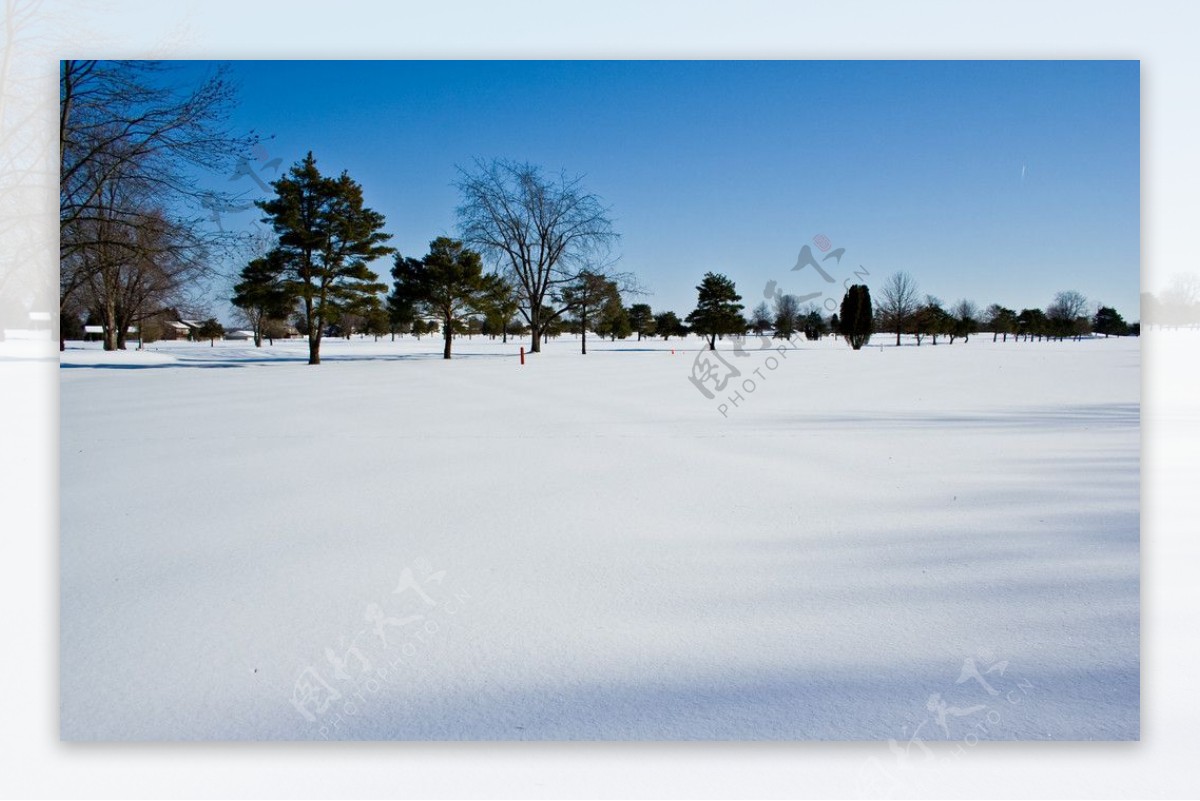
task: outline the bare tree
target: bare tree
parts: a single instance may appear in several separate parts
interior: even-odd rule
[[[81,256],[91,260],[85,272],[87,279],[82,292],[85,303],[102,318],[104,329],[104,348],[108,350],[125,349],[127,333],[135,325],[141,327],[146,320],[161,313],[165,307],[184,305],[188,288],[205,270],[204,249],[194,241],[189,231],[168,219],[158,210],[141,211],[142,220],[136,228],[118,226],[115,233],[81,252]]]
[[[772,328],[773,322],[773,317],[770,310],[765,302],[760,302],[751,312],[750,326],[758,336],[762,336],[766,331]]]
[[[199,251],[236,243],[235,237],[203,226],[204,210],[233,205],[233,196],[201,189],[196,172],[230,172],[258,140],[254,135],[233,135],[226,127],[226,117],[234,101],[234,91],[222,68],[192,91],[180,93],[162,79],[167,67],[160,62],[66,61],[60,65],[60,313],[77,304],[72,295],[86,287],[106,286],[115,273],[99,277],[89,271],[120,262],[126,267],[138,261],[135,251],[162,231],[161,221],[169,218],[178,233],[186,230],[188,237],[172,236],[175,253],[186,240]]]
[[[961,299],[954,304],[952,312],[953,322],[950,331],[950,340],[952,345],[956,337],[963,337],[964,343],[969,341],[969,335],[978,330],[979,322],[979,314],[977,306],[971,301],[967,299]]]
[[[880,295],[880,308],[884,315],[896,329],[896,345],[900,346],[900,338],[906,324],[918,310],[918,285],[909,273],[902,271],[891,275],[883,285]]]
[[[1003,341],[1007,343],[1007,336],[1011,333],[1015,335],[1017,330],[1017,312],[997,304],[991,304],[984,314],[984,321],[985,330],[990,330],[993,334],[993,343],[997,340],[998,335],[1003,335]]]
[[[790,339],[795,333],[800,315],[800,307],[797,296],[786,294],[777,297],[775,304],[775,312],[773,324],[775,338]]]
[[[1057,293],[1052,303],[1047,307],[1045,315],[1049,322],[1051,333],[1061,339],[1066,336],[1077,335],[1076,323],[1081,317],[1087,318],[1088,304],[1085,296],[1075,290],[1069,290]]]
[[[476,160],[473,173],[459,167],[462,202],[457,211],[464,241],[482,252],[516,288],[521,302],[520,312],[530,327],[532,352],[540,352],[544,328],[571,308],[562,291],[576,282],[584,271],[612,278],[610,253],[618,236],[613,230],[608,209],[596,195],[584,190],[581,177],[544,176],[538,166],[499,159],[488,163]]]

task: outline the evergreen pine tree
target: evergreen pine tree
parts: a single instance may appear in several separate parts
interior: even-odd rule
[[[1114,308],[1101,306],[1096,313],[1092,322],[1092,328],[1095,333],[1103,334],[1106,338],[1111,335],[1121,336],[1128,333],[1128,326],[1121,315]]]
[[[737,294],[734,282],[724,275],[710,272],[705,275],[697,289],[698,293],[697,307],[686,318],[694,332],[707,338],[710,350],[715,350],[715,343],[718,336],[740,334],[744,332],[747,323],[741,315],[742,308],[741,296]]]
[[[607,336],[614,341],[618,338],[626,338],[633,332],[628,313],[623,305],[615,284],[612,284],[609,292],[600,308],[595,330],[600,335]]]
[[[443,359],[451,359],[453,334],[458,330],[469,335],[478,331],[468,327],[462,317],[484,308],[488,294],[497,279],[483,273],[481,257],[478,253],[464,247],[462,241],[439,237],[431,242],[429,254],[421,261],[396,255],[392,272],[395,281],[392,295],[396,303],[410,302],[423,312],[440,317],[444,336]]]
[[[630,306],[628,310],[628,318],[633,332],[637,333],[638,342],[644,335],[648,336],[654,333],[655,326],[654,317],[650,304],[638,303]]]
[[[581,354],[587,355],[587,333],[590,326],[594,327],[598,325],[596,317],[598,308],[604,303],[609,296],[617,291],[615,283],[597,273],[585,270],[562,290],[560,299],[564,306],[571,310],[578,324],[581,340]]]
[[[231,300],[232,304],[242,310],[251,325],[256,347],[261,347],[264,334],[269,332],[269,322],[286,319],[295,301],[283,278],[286,265],[283,253],[278,249],[273,249],[266,256],[250,261],[240,272],[241,281],[234,286],[234,295]]]
[[[320,364],[320,346],[325,327],[337,320],[344,309],[387,289],[366,265],[373,259],[392,253],[394,249],[383,245],[391,236],[382,232],[385,217],[363,205],[362,187],[344,172],[337,178],[324,177],[317,168],[313,155],[310,151],[306,157],[291,168],[288,174],[272,183],[276,197],[255,203],[268,215],[263,219],[272,225],[279,239],[278,249],[285,265],[284,278],[288,292],[302,300],[304,316],[308,324],[309,364]]]
[[[196,335],[201,339],[210,339],[210,347],[215,345],[215,339],[224,335],[224,327],[214,318],[209,318],[201,322]]]
[[[664,341],[673,335],[682,335],[682,330],[683,326],[682,322],[674,312],[668,311],[659,314],[655,316],[655,333],[663,337]]]

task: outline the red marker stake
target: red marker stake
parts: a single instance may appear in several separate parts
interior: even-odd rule
[[[520,349],[520,364],[523,365],[525,364],[525,350],[523,346]]]

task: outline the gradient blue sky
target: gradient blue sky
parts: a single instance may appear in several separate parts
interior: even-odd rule
[[[456,165],[469,166],[474,158],[506,157],[585,175],[585,184],[609,205],[620,239],[621,265],[647,285],[651,306],[686,314],[695,304],[695,286],[705,271],[724,272],[736,281],[748,309],[761,300],[768,280],[795,294],[834,290],[810,269],[791,271],[801,247],[821,233],[847,252],[831,271],[840,281],[861,265],[873,290],[898,269],[912,273],[922,290],[950,303],[961,297],[1015,307],[1047,305],[1057,290],[1075,289],[1137,320],[1139,282],[1139,65],[1137,61],[981,62],[784,61],[766,62],[406,62],[239,62],[231,67],[242,98],[232,123],[270,136],[265,153],[289,166],[311,149],[326,174],[346,170],[363,185],[368,205],[385,214],[392,242],[404,255],[421,256],[434,236],[456,234]],[[256,212],[226,216],[225,227],[250,227]],[[244,176],[224,186],[262,195],[250,178]],[[184,67],[184,75],[212,67],[196,61]],[[385,277],[391,262],[373,265]]]

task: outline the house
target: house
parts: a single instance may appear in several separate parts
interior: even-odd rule
[[[143,325],[146,341],[151,342],[162,340],[187,340],[194,339],[193,332],[193,327],[180,320],[178,312],[171,308],[165,308],[149,316],[143,321]]]
[[[180,321],[175,321],[167,320],[164,324],[162,331],[164,340],[186,340],[190,338],[192,329],[186,324]]]

